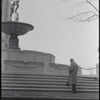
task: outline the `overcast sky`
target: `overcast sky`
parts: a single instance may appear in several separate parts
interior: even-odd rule
[[[20,0],[19,5],[20,6],[18,9],[19,17],[19,21],[29,23],[33,25],[34,26],[34,30],[31,31],[24,35],[19,37],[20,41],[20,43],[19,45],[22,50],[28,50],[39,51],[53,54],[56,57],[55,60],[56,63],[67,64],[71,63],[69,61],[70,58],[74,58],[77,63],[82,67],[95,67],[98,62],[98,38],[98,19],[87,23],[78,23],[71,20],[65,21],[67,20],[61,20],[60,18],[73,15],[71,14],[76,14],[79,12],[89,9],[93,10],[93,8],[89,5],[83,5],[75,6],[75,3],[80,0],[74,0],[74,2],[68,1],[64,3],[60,3],[65,0]],[[98,2],[95,2],[98,0],[93,0],[96,6],[98,5]]]

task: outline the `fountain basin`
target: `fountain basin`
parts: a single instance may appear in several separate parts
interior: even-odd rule
[[[10,21],[8,22],[2,22],[2,30],[5,34],[12,35],[18,35],[16,36],[21,35],[23,35],[27,33],[27,32],[32,30],[35,28],[31,25],[26,23],[18,22],[11,21],[13,22]]]

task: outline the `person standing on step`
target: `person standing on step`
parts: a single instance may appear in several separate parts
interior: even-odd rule
[[[76,87],[77,79],[78,67],[77,63],[73,60],[75,59],[70,59],[70,64],[71,62],[69,69],[69,74],[67,84],[66,83],[67,86],[72,85],[72,92],[75,93],[76,93]]]

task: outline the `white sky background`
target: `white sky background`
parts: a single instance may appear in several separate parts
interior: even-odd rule
[[[75,14],[78,12],[84,11],[83,7],[85,10],[90,9],[92,10],[93,8],[89,5],[78,6],[78,7],[73,5],[76,3],[77,5],[77,1],[82,1],[80,0],[75,0],[72,2],[67,1],[67,2],[60,4],[58,4],[64,0],[20,0],[19,5],[20,6],[18,9],[19,16],[19,20],[20,22],[24,22],[32,24],[34,26],[34,30],[31,31],[24,35],[19,37],[20,40],[20,44],[19,45],[22,50],[28,50],[39,51],[53,54],[56,57],[55,60],[56,63],[66,64],[70,64],[69,60],[70,58],[74,58],[77,63],[82,67],[95,67],[98,62],[98,45],[99,47],[98,38],[99,40],[98,33],[99,35],[98,28],[98,19],[87,23],[78,23],[71,20],[62,20],[59,18],[64,17],[70,17],[70,15]],[[97,7],[98,3],[97,0],[93,0]]]

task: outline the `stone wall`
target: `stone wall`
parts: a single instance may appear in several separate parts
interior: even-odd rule
[[[39,74],[54,75],[68,75],[69,74],[68,71],[68,65],[59,64],[46,62],[41,62],[27,61],[22,61],[18,60],[20,61],[16,60],[4,60],[4,64],[2,68],[2,73],[7,73],[14,74],[12,73],[25,74]]]
[[[68,69],[69,65],[61,64],[54,63],[44,62],[40,62],[36,61],[38,62],[34,61],[36,62],[32,61],[27,61],[13,60],[4,60],[4,64],[2,68],[2,72],[5,73],[10,73],[14,74],[12,73],[25,74],[38,74],[53,75],[67,75],[65,76],[69,75],[69,70]],[[78,76],[83,76],[80,74],[78,74]]]
[[[68,69],[68,65],[61,64],[53,63],[49,63],[45,62],[45,66],[43,67],[45,67],[44,72],[44,74],[48,74],[57,75],[68,75],[69,73]]]
[[[47,53],[46,53],[35,51],[24,50],[22,51],[19,49],[3,49],[2,53],[3,59],[4,60],[13,60],[24,61],[28,61],[41,62],[45,62],[54,63],[55,61],[55,56],[51,54]]]
[[[4,67],[3,65],[2,69],[3,67],[2,72],[7,73],[13,73],[26,74],[37,74],[41,73],[39,74],[43,73],[43,68],[44,70],[43,65],[44,67],[44,62],[39,62],[25,61],[20,61],[16,60],[18,61],[14,60],[16,61],[12,60],[4,60]]]

